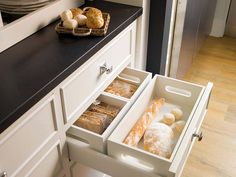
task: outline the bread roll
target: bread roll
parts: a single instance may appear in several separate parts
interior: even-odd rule
[[[78,24],[76,20],[72,19],[68,20],[66,20],[63,22],[63,26],[68,29],[72,29],[76,28]]]
[[[87,17],[100,18],[102,18],[102,13],[99,9],[92,7],[86,7],[88,8],[84,8],[85,13]]]
[[[77,15],[82,14],[83,14],[83,10],[79,8],[73,8],[69,10],[72,12],[73,17],[74,19]]]
[[[69,10],[65,10],[67,11],[62,12],[60,16],[62,21],[63,21],[63,22],[67,20],[71,20],[73,17],[73,15],[71,11]]]
[[[170,158],[172,151],[173,136],[173,132],[171,128],[165,124],[163,123],[153,123],[152,126],[147,129],[144,135],[144,150],[163,157]]]
[[[182,118],[183,114],[182,110],[178,108],[173,108],[171,111],[171,112],[175,117],[176,120],[180,120]]]
[[[84,9],[85,13],[86,17],[87,15],[87,20],[86,24],[88,28],[101,28],[104,24],[104,20],[102,14],[102,13],[99,9],[91,7],[88,7]]]
[[[103,27],[104,23],[104,19],[101,17],[89,17],[87,16],[86,26],[89,28],[93,28],[94,29]]]
[[[86,25],[87,19],[88,18],[84,15],[80,14],[76,16],[73,18],[77,21],[78,25],[78,26],[82,26]]]
[[[171,127],[173,131],[174,135],[174,138],[177,140],[182,132],[186,123],[185,121],[181,120],[182,121],[178,121],[172,124]]]
[[[163,123],[164,123],[168,125],[172,125],[175,121],[175,116],[173,114],[169,113],[165,113],[163,116],[163,121],[162,119]]]
[[[151,123],[160,109],[164,104],[165,103],[165,99],[163,98],[159,98],[161,99],[155,99],[140,118],[139,119],[133,127],[126,138],[125,137],[124,143],[130,146],[137,146],[137,145],[144,134],[145,131]]]

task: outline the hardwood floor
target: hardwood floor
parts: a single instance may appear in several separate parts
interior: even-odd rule
[[[231,38],[227,37],[221,38],[217,38],[209,37],[206,41],[199,53],[195,58],[191,67],[184,78],[184,80],[206,85],[208,81],[214,82],[214,86],[209,106],[209,109],[202,126],[202,131],[204,135],[204,139],[200,142],[196,142],[190,155],[183,172],[182,177],[236,177],[236,38]]]

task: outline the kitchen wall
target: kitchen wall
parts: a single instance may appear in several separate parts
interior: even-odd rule
[[[236,37],[236,1],[234,0],[232,0],[231,3],[228,15],[227,23],[226,24],[225,35],[232,37]]]

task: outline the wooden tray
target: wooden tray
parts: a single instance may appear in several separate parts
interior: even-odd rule
[[[92,35],[90,36],[102,36],[106,35],[108,27],[110,20],[110,14],[108,13],[103,13],[104,23],[103,27],[102,27],[98,29],[94,29],[88,28],[85,26],[79,27],[72,29],[68,29],[62,26],[62,21],[56,25],[55,30],[60,34],[72,34],[72,35],[80,37]]]

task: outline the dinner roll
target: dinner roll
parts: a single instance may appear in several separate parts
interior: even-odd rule
[[[162,119],[163,123],[164,123],[168,125],[172,125],[175,121],[175,116],[171,113],[165,113],[163,116],[163,121]]]
[[[184,127],[186,123],[185,121],[181,120],[176,122],[171,126],[171,127],[175,135],[176,134],[180,134],[184,128]]]
[[[72,29],[76,28],[78,24],[76,20],[72,19],[68,19],[70,20],[66,20],[63,22],[63,26],[68,29]]]
[[[67,11],[62,12],[60,16],[62,21],[64,21],[69,20],[73,18],[73,15],[71,11],[69,10],[65,10]]]
[[[171,111],[171,112],[175,117],[176,120],[180,120],[182,118],[183,114],[182,110],[178,108],[173,108]]]

